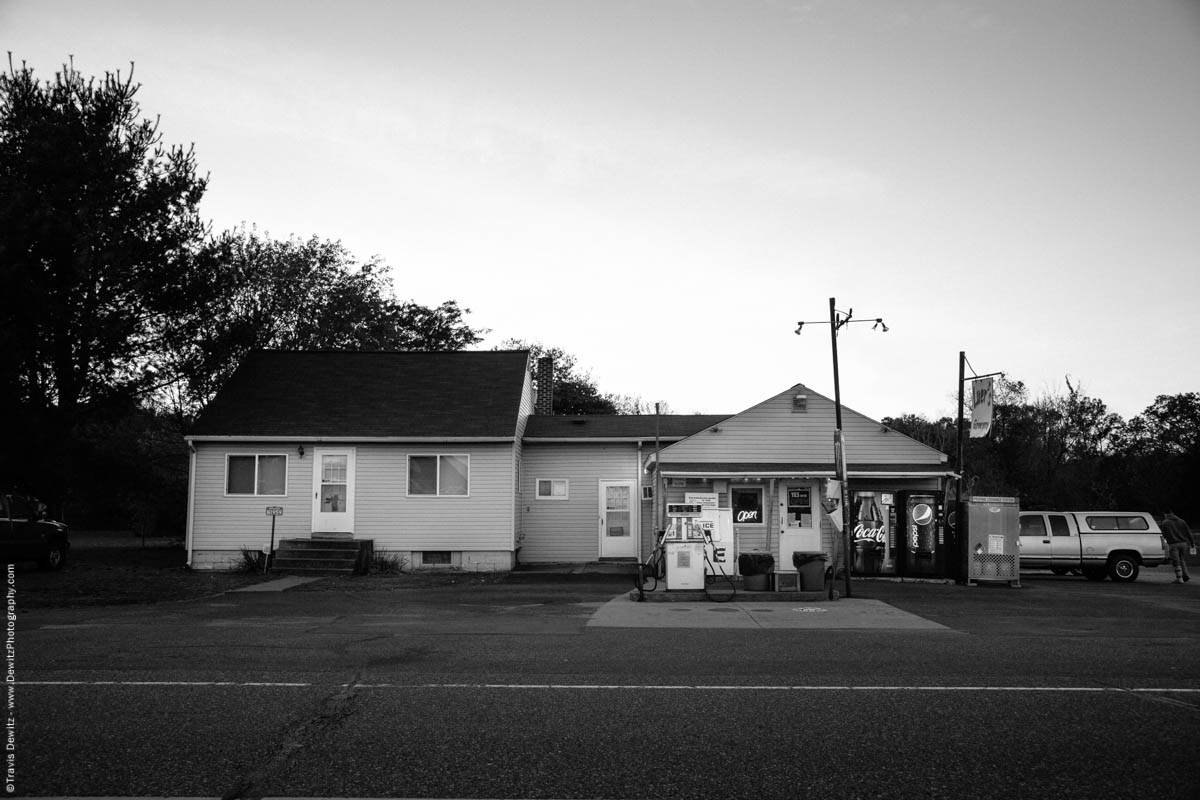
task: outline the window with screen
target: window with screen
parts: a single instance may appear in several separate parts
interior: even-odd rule
[[[540,500],[569,500],[569,482],[565,479],[545,479],[544,478],[536,480],[536,498]]]
[[[410,455],[408,459],[408,495],[413,496],[450,497],[465,497],[469,495],[469,455],[440,455]]]
[[[272,496],[286,496],[287,470],[287,455],[255,454],[253,455],[227,455],[226,494],[231,495]]]

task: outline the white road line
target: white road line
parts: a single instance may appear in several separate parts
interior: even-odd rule
[[[726,685],[686,684],[511,684],[489,683],[436,683],[414,684],[390,683],[356,683],[329,684],[343,688],[370,689],[444,689],[553,690],[616,691],[734,691],[818,692],[833,691],[877,692],[980,692],[1147,693],[1200,694],[1200,688],[1161,687],[1047,686],[931,686],[841,685]],[[308,688],[321,685],[307,682],[165,681],[97,681],[66,680],[62,681],[15,681],[16,686],[71,686],[186,687]]]
[[[13,685],[22,686],[142,686],[165,687],[177,686],[182,687],[282,687],[289,688],[314,686],[316,684],[297,682],[245,682],[223,681],[79,681],[68,680],[64,681],[15,681]]]

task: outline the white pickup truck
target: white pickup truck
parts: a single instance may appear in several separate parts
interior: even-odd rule
[[[1078,570],[1089,580],[1102,581],[1107,575],[1117,582],[1131,582],[1137,579],[1141,567],[1155,567],[1167,561],[1166,543],[1157,524],[1151,515],[1143,512],[1066,512],[1022,511],[1020,515],[1020,569],[1048,569],[1059,575]]]

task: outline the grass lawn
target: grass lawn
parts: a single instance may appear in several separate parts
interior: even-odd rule
[[[231,572],[193,571],[186,568],[186,552],[180,539],[162,538],[140,539],[129,532],[72,532],[70,553],[64,568],[58,571],[41,571],[34,562],[16,564],[15,580],[17,608],[62,608],[180,601],[211,596],[278,577],[247,571]],[[290,591],[400,591],[446,587],[461,588],[502,583],[507,579],[506,573],[464,573],[459,570],[415,573],[399,564],[381,559],[368,575],[334,576],[295,588]]]
[[[265,580],[263,576],[247,572],[229,573],[196,572],[186,569],[186,552],[180,540],[151,538],[144,541],[128,532],[71,532],[71,547],[65,567],[57,571],[42,571],[33,562],[17,564],[15,575],[16,600],[18,608],[36,608],[93,606],[185,600],[212,595]]]

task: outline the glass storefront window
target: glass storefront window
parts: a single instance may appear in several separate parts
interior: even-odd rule
[[[759,487],[749,488],[742,487],[730,489],[730,499],[734,523],[739,525],[756,524],[765,524],[763,501],[763,489]]]

